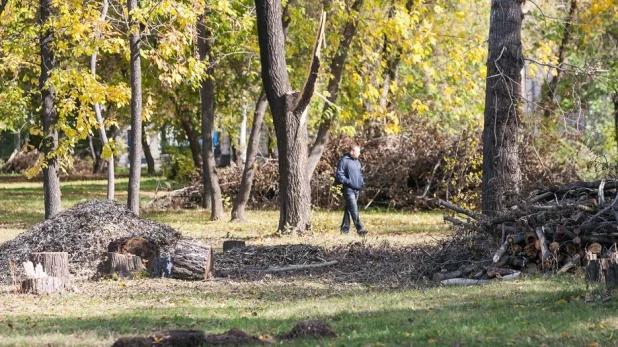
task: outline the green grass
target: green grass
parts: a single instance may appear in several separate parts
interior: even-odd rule
[[[586,303],[583,297],[601,292],[601,288],[588,288],[579,273],[562,277],[526,278],[511,282],[499,282],[477,287],[437,287],[391,291],[382,291],[352,283],[340,283],[308,278],[269,278],[258,281],[216,279],[205,282],[185,282],[169,280],[141,280],[88,282],[78,284],[79,291],[43,297],[13,294],[9,286],[0,287],[0,346],[62,345],[73,346],[109,346],[117,337],[125,335],[148,335],[160,329],[199,329],[209,333],[220,333],[236,327],[269,340],[287,331],[299,320],[313,318],[325,320],[340,336],[320,341],[308,339],[287,343],[302,346],[455,346],[596,346],[618,346],[618,297],[614,295]],[[301,237],[275,237],[278,211],[248,211],[249,223],[212,222],[208,220],[209,212],[202,210],[144,212],[144,217],[170,224],[187,235],[208,241],[217,247],[227,237],[242,238],[254,244],[308,243],[326,245],[346,243],[358,240],[355,235],[341,236],[337,233],[342,211],[314,211],[314,232]],[[363,210],[361,217],[372,234],[366,241],[374,244],[386,240],[394,244],[430,242],[449,233],[439,213],[369,212]],[[42,189],[40,183],[0,184],[0,243],[9,240],[43,218]],[[105,198],[105,181],[80,181],[63,184],[63,207],[67,208],[88,198]],[[152,197],[157,186],[157,178],[146,178],[142,184],[144,204]],[[119,192],[125,189],[127,182],[122,179],[116,186]],[[120,192],[119,199],[127,197]]]
[[[586,346],[596,342],[603,346],[615,345],[618,326],[618,301],[615,297],[605,302],[585,303],[586,287],[579,277],[568,276],[563,278],[533,279],[496,283],[482,287],[446,288],[381,292],[359,286],[296,280],[270,280],[254,283],[221,280],[193,283],[164,280],[109,281],[83,284],[80,292],[40,298],[28,295],[0,294],[0,345],[34,345],[51,343],[65,345],[110,345],[119,335],[147,335],[157,330],[178,329],[200,329],[210,333],[220,333],[235,327],[257,336],[277,336],[289,330],[296,321],[309,318],[325,320],[340,335],[336,338],[322,340],[320,346],[398,346],[402,345],[477,346],[515,345],[520,346]],[[301,346],[316,346],[315,340],[299,340],[295,344]]]

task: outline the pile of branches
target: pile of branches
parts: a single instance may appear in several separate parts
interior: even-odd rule
[[[218,277],[227,277],[240,278],[253,277],[256,273],[276,267],[291,265],[301,265],[322,263],[327,262],[324,248],[319,246],[304,244],[293,244],[291,245],[261,246],[256,246],[233,248],[215,256],[215,275]]]
[[[474,265],[487,259],[492,249],[487,243],[471,241],[464,235],[458,234],[437,244],[399,246],[391,245],[386,241],[375,246],[364,242],[357,242],[325,248],[319,246],[303,245],[253,246],[233,249],[214,255],[216,276],[247,280],[261,279],[265,276],[290,277],[304,276],[334,282],[363,284],[385,289],[406,288],[416,287],[429,280],[436,271],[457,269],[462,266]]]
[[[16,238],[0,245],[0,283],[7,284],[11,282],[10,262],[16,264],[18,269],[22,268],[21,263],[28,260],[28,254],[35,252],[69,252],[69,272],[78,279],[84,279],[92,277],[95,273],[99,264],[103,261],[103,256],[113,242],[122,239],[134,237],[142,237],[156,245],[161,256],[166,256],[174,252],[174,248],[181,236],[179,232],[164,224],[143,219],[126,209],[125,205],[116,201],[104,200],[90,200],[76,205],[72,208],[58,214],[52,218],[36,225]]]
[[[505,213],[495,217],[482,216],[442,201],[442,205],[456,212],[465,218],[444,217],[462,230],[485,235],[501,236],[501,243],[491,258],[492,263],[484,267],[482,274],[474,269],[466,269],[436,278],[443,279],[466,276],[481,280],[499,276],[511,275],[520,270],[560,274],[580,265],[585,258],[590,256],[608,258],[614,253],[618,237],[618,181],[610,180],[589,182],[575,182],[567,185],[550,187],[544,190],[534,192],[526,199],[518,199]]]

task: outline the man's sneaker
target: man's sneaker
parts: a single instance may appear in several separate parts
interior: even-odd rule
[[[348,229],[341,229],[340,232],[341,235],[347,235],[349,231]]]
[[[359,236],[365,236],[368,232],[367,230],[363,229],[359,230],[357,232]]]

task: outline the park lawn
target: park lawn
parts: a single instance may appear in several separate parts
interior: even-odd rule
[[[271,340],[289,330],[295,322],[305,319],[320,319],[330,324],[339,336],[318,342],[306,339],[287,343],[300,346],[426,346],[612,346],[617,344],[618,324],[618,301],[616,297],[586,303],[584,297],[589,293],[580,276],[525,279],[512,282],[496,282],[487,286],[415,289],[384,292],[354,284],[324,283],[305,278],[264,280],[256,282],[217,280],[202,282],[184,282],[169,280],[151,280],[107,281],[81,284],[79,293],[68,293],[40,298],[28,295],[8,294],[4,288],[0,298],[0,346],[58,345],[109,346],[118,336],[135,335],[147,336],[157,330],[180,329],[199,329],[209,333],[221,333],[233,328],[239,328],[253,335]]]
[[[258,281],[233,281],[219,278],[204,282],[185,282],[162,279],[88,282],[78,284],[79,291],[44,297],[13,294],[8,286],[0,287],[0,346],[52,345],[109,346],[120,335],[147,335],[161,329],[199,329],[209,333],[221,333],[232,328],[240,328],[251,334],[271,340],[290,329],[296,321],[309,318],[319,318],[330,324],[340,336],[322,341],[300,340],[288,343],[303,346],[398,346],[402,345],[471,346],[515,345],[520,346],[618,346],[618,299],[616,295],[600,296],[601,288],[587,286],[580,273],[563,277],[525,278],[511,282],[497,282],[486,286],[461,288],[421,286],[417,289],[385,291],[353,283],[337,283],[306,277],[270,278]],[[277,225],[278,211],[248,211],[250,223],[208,222],[208,211],[198,210],[145,212],[142,216],[169,224],[189,236],[208,241],[218,247],[223,240],[230,237],[246,239],[251,244],[309,243],[327,246],[358,241],[356,235],[338,236],[337,232],[341,211],[315,211],[314,216],[314,233],[300,237],[278,237],[272,234]],[[439,213],[363,212],[363,220],[372,234],[365,242],[400,244],[434,242],[449,233]],[[0,242],[6,241],[43,219],[42,189],[40,183],[0,184]],[[105,198],[105,181],[69,182],[63,186],[63,209],[90,198]],[[145,178],[143,204],[153,196],[157,186],[165,185],[161,179]],[[126,189],[126,180],[117,183],[117,190]],[[594,300],[585,302],[586,295]]]

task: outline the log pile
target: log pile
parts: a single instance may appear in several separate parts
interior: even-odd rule
[[[604,259],[607,265],[613,259],[618,241],[618,181],[577,182],[562,186],[551,187],[547,190],[534,192],[529,198],[516,200],[507,212],[495,217],[486,217],[440,200],[443,207],[456,212],[457,217],[445,216],[445,220],[450,222],[460,229],[480,235],[499,237],[500,241],[489,264],[484,265],[482,273],[462,268],[457,273],[436,275],[433,279],[440,280],[468,276],[478,280],[507,275],[511,275],[513,271],[537,271],[561,274],[581,265],[585,259],[587,264],[591,260]]]

